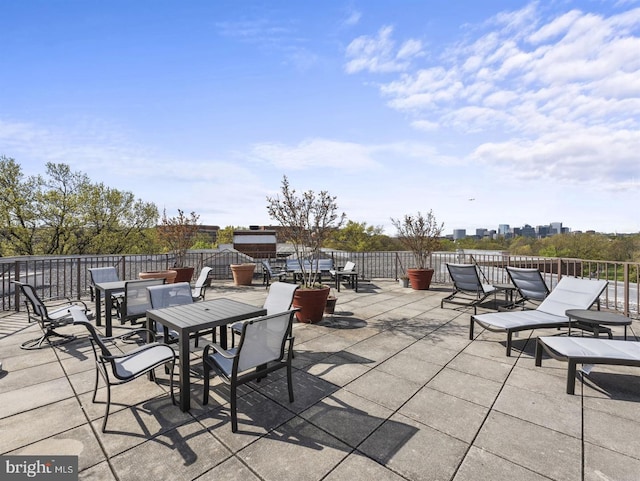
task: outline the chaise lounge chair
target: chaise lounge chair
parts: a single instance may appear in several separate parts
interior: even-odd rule
[[[497,290],[494,286],[487,284],[481,282],[477,268],[474,264],[453,264],[447,263],[446,265],[453,283],[453,293],[441,300],[441,308],[443,308],[445,303],[449,303],[469,307],[473,307],[475,315],[477,312],[477,305],[484,301],[490,295],[495,294]]]
[[[568,362],[567,394],[575,394],[576,364],[598,364],[640,366],[640,342],[580,337],[541,337],[537,339],[535,359],[536,366],[541,366],[543,350],[555,359]]]
[[[539,270],[535,268],[520,268],[507,266],[506,270],[512,283],[516,288],[519,297],[513,302],[513,307],[520,306],[525,309],[528,303],[534,304],[536,306],[548,296],[550,292]]]
[[[607,280],[592,280],[567,277],[563,277],[555,288],[535,310],[512,311],[475,315],[471,315],[469,338],[474,339],[474,323],[492,332],[507,332],[506,355],[510,357],[512,342],[512,334],[516,332],[540,328],[561,327],[568,327],[570,322],[564,313],[569,309],[589,309],[598,299],[608,284]],[[590,326],[584,326],[577,324],[573,324],[574,327],[585,330],[591,330]]]

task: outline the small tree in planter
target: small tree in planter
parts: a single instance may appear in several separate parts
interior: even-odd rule
[[[318,290],[323,291],[323,296],[319,319],[315,315],[311,319],[303,310],[297,314],[299,322],[318,322],[321,318],[329,291],[328,287],[319,285],[320,276],[318,261],[320,253],[320,249],[332,230],[341,227],[345,220],[345,214],[339,214],[335,196],[331,196],[327,191],[321,191],[317,194],[310,190],[299,195],[290,185],[285,175],[282,181],[280,195],[273,197],[267,197],[267,209],[270,217],[279,223],[283,228],[283,232],[286,240],[292,243],[296,256],[300,262],[301,272],[301,288],[296,291],[296,298],[305,291]],[[305,265],[305,260],[309,261],[309,265]],[[299,302],[294,299],[294,306]]]
[[[174,255],[174,269],[185,269],[184,277],[180,281],[177,277],[176,282],[184,281],[189,282],[193,274],[194,267],[186,265],[186,255],[187,251],[191,246],[198,231],[199,221],[199,216],[193,212],[186,216],[183,210],[178,209],[178,215],[174,217],[168,217],[165,209],[162,217],[161,224],[158,228],[159,237]]]
[[[424,217],[419,211],[417,215],[405,215],[403,219],[397,219],[391,218],[392,223],[398,232],[398,237],[400,241],[406,248],[412,252],[416,267],[407,270],[413,289],[428,289],[433,273],[433,269],[427,267],[427,262],[431,262],[431,253],[439,247],[440,243],[440,236],[444,227],[444,223],[438,224],[431,209]]]

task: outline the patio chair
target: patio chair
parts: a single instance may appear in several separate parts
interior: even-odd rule
[[[100,267],[98,268],[90,268],[88,269],[90,281],[89,288],[91,301],[95,303],[95,284],[106,282],[116,282],[120,281],[117,271],[115,267]],[[123,296],[123,292],[117,292],[111,295],[112,304],[113,308],[117,311]]]
[[[527,303],[532,303],[537,306],[541,302],[548,296],[550,292],[539,270],[534,268],[520,268],[507,266],[506,270],[512,283],[516,287],[518,298],[513,302],[513,306],[519,305],[525,310]]]
[[[347,280],[348,284],[355,289],[356,293],[358,290],[358,274],[355,269],[356,265],[353,261],[347,261],[342,269],[330,269],[329,272],[333,280],[334,280],[336,289],[339,291],[340,283],[343,278]]]
[[[533,310],[509,311],[476,315],[471,315],[470,324],[469,339],[474,340],[474,323],[492,332],[506,332],[507,336],[506,347],[506,355],[510,356],[512,344],[512,335],[516,332],[541,328],[568,327],[571,320],[564,313],[570,309],[589,309],[598,299],[607,286],[608,280],[592,280],[569,277],[563,277],[557,285],[539,306]],[[593,326],[582,325],[575,323],[571,326],[579,329],[593,331]]]
[[[146,317],[146,311],[152,308],[146,288],[164,284],[165,279],[159,278],[157,279],[151,279],[133,280],[125,282],[124,294],[119,306],[118,316],[122,324],[128,321],[133,321]]]
[[[453,283],[453,293],[441,300],[441,308],[443,308],[445,303],[449,303],[473,308],[475,315],[477,312],[477,306],[481,303],[488,297],[495,294],[497,290],[494,286],[481,282],[476,265],[472,264],[455,264],[447,263],[446,265]]]
[[[59,333],[55,329],[73,323],[72,312],[77,310],[83,312],[88,311],[86,304],[80,301],[73,302],[69,299],[55,299],[53,304],[48,304],[52,308],[51,312],[37,294],[35,289],[32,285],[16,281],[11,281],[19,287],[24,296],[24,303],[26,308],[29,321],[37,321],[43,332],[42,336],[37,338],[26,341],[21,344],[21,348],[27,350],[33,350],[49,346],[60,345],[72,341],[77,338],[73,335]],[[52,337],[57,339],[52,341]]]
[[[194,302],[191,293],[191,288],[188,282],[180,282],[182,283],[163,284],[146,287],[149,298],[149,309],[157,309],[180,305],[190,304]],[[175,342],[178,338],[176,331],[171,331],[166,327],[162,325],[165,342]],[[159,333],[159,326],[155,326],[155,330]]]
[[[153,332],[142,328],[130,331],[120,336],[105,337],[101,336],[87,319],[84,313],[78,309],[72,312],[74,324],[82,325],[89,331],[91,344],[93,349],[96,367],[94,391],[92,400],[95,404],[98,389],[99,375],[104,379],[107,389],[105,416],[102,425],[102,432],[106,432],[106,426],[109,414],[111,397],[111,386],[127,383],[149,372],[152,379],[156,381],[154,372],[155,368],[169,363],[170,389],[172,404],[176,405],[173,389],[173,376],[176,354],[173,348],[165,344],[155,342],[144,344],[125,353],[118,351],[112,353],[107,346],[117,340],[130,339],[135,335],[144,333],[153,337]]]
[[[266,299],[262,307],[267,310],[267,315],[271,315],[277,313],[286,311],[291,309],[295,293],[299,286],[298,284],[287,283],[283,282],[276,282],[271,285]],[[245,323],[249,321],[241,321],[231,324],[232,344],[233,348],[235,345],[235,335],[241,334],[244,322]]]
[[[266,261],[262,261],[263,271],[263,282],[268,288],[271,282],[271,279],[277,279],[278,281],[282,281],[287,278],[287,273],[286,269],[277,271],[273,269],[268,260],[264,260]]]
[[[232,432],[237,432],[238,425],[237,416],[237,387],[253,380],[259,380],[275,370],[286,368],[289,402],[294,402],[292,379],[292,356],[294,339],[290,334],[295,310],[291,310],[272,315],[264,316],[245,322],[242,327],[241,337],[237,349],[226,350],[217,344],[208,344],[205,348],[203,354],[204,387],[203,398],[203,405],[209,404],[210,374],[212,370],[219,375],[222,381],[230,386],[230,395]],[[289,345],[286,350],[287,341]]]
[[[206,290],[210,285],[210,281],[208,277],[212,269],[213,268],[205,266],[202,269],[196,281],[194,286],[191,290],[191,294],[194,301],[201,300],[205,299]]]
[[[190,304],[198,299],[191,296],[192,290],[187,282],[182,283],[165,284],[147,287],[147,291],[152,309],[157,309],[180,305]],[[178,333],[163,326],[162,334],[164,335],[165,342],[177,342],[178,337]],[[203,331],[192,334],[195,341],[195,347],[199,346],[199,338],[203,335]],[[212,341],[216,342],[215,328],[210,330],[212,337]],[[155,330],[159,332],[157,325]]]
[[[566,389],[567,394],[575,394],[576,364],[584,364],[593,365],[597,364],[635,366],[640,368],[640,342],[633,341],[578,337],[539,337],[536,344],[535,362],[536,366],[542,366],[542,355],[544,351],[556,360],[568,362],[568,371]]]

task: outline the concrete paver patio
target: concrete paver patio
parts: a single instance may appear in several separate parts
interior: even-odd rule
[[[65,327],[65,332],[76,330],[84,338],[61,346],[34,351],[20,350],[20,343],[39,334],[38,326],[28,323],[24,311],[0,318],[0,357],[5,372],[0,373],[0,446],[2,454],[79,455],[79,478],[85,480],[294,480],[448,480],[461,481],[484,480],[608,480],[640,480],[640,370],[636,368],[596,366],[583,383],[578,380],[575,396],[565,394],[566,364],[549,359],[534,367],[534,336],[559,333],[555,330],[525,332],[515,339],[512,357],[505,357],[504,335],[478,330],[476,340],[468,340],[469,310],[440,308],[440,299],[450,291],[444,286],[433,286],[429,291],[412,291],[386,279],[361,283],[359,293],[343,288],[334,314],[316,325],[295,324],[294,403],[288,403],[286,381],[279,372],[242,388],[238,405],[239,433],[231,433],[227,387],[213,378],[209,405],[202,406],[201,355],[204,343],[192,348],[192,410],[183,414],[168,397],[168,377],[158,368],[159,385],[142,379],[114,388],[107,433],[100,432],[104,403],[91,403],[94,377],[93,355],[85,332],[74,326]],[[207,292],[207,298],[226,297],[261,305],[267,293],[263,286],[240,287],[219,283]],[[628,338],[638,340],[640,321],[634,321]],[[105,388],[101,388],[97,400],[104,400]]]

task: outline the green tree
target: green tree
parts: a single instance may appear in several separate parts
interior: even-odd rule
[[[226,244],[233,244],[233,234],[235,230],[246,230],[246,228],[239,226],[235,227],[235,226],[230,225],[218,230],[217,235],[217,245]]]
[[[366,222],[360,223],[352,221],[348,221],[344,228],[333,230],[325,244],[324,242],[324,247],[354,252],[377,251],[382,250],[385,245],[382,227],[367,226]]]
[[[154,252],[156,244],[153,228],[158,217],[157,206],[134,199],[133,194],[109,188],[102,184],[93,184],[85,174],[73,171],[67,164],[46,163],[46,175],[25,178],[16,160],[1,156],[0,164],[0,233],[4,255],[35,255],[48,254],[57,255],[94,253],[101,254]]]
[[[0,156],[0,234],[2,241],[2,255],[32,255],[36,254],[35,240],[38,224],[38,215],[36,209],[36,193],[38,189],[37,178],[25,178],[20,165],[11,158]]]

